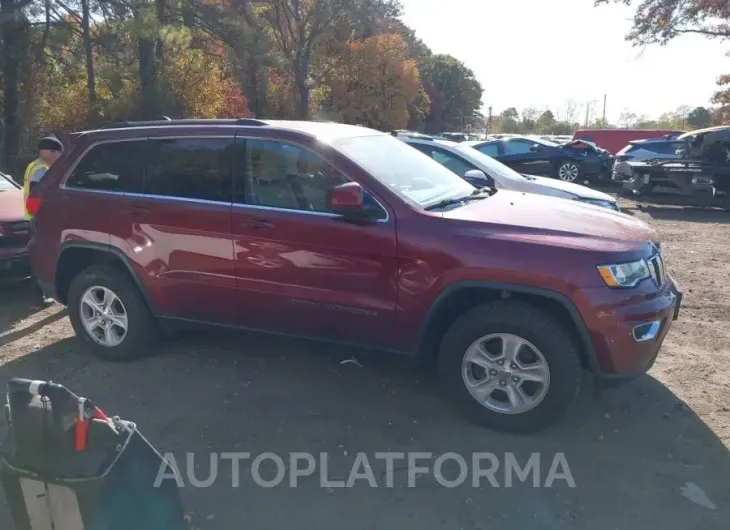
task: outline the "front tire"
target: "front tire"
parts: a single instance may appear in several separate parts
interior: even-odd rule
[[[68,296],[68,309],[71,322],[77,337],[98,357],[109,361],[122,362],[141,358],[150,354],[159,337],[158,327],[139,291],[128,276],[111,267],[104,265],[93,265],[77,275],[71,283]]]
[[[562,160],[556,166],[555,178],[567,182],[576,182],[582,177],[582,173],[580,165],[577,162],[569,160]]]
[[[439,366],[442,378],[466,413],[477,422],[491,429],[519,433],[536,432],[553,424],[562,418],[577,397],[582,377],[578,351],[570,335],[561,323],[544,311],[527,303],[515,301],[498,301],[477,306],[458,318],[444,337],[439,354]]]

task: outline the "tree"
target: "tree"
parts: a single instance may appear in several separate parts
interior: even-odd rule
[[[536,108],[532,107],[527,107],[522,112],[522,117],[521,130],[524,132],[534,132],[536,127],[536,121],[540,114]]]
[[[710,38],[717,38],[726,39],[730,38],[730,3],[726,0],[639,0],[635,14],[632,28],[627,36],[628,40],[638,45],[657,43],[664,44],[676,37],[683,34],[700,34]],[[595,0],[595,5],[614,3],[631,4],[634,0]]]
[[[330,103],[338,111],[344,123],[359,124],[383,130],[401,129],[407,126],[410,117],[409,112],[418,97],[422,97],[423,92],[416,62],[408,57],[408,45],[402,37],[396,34],[377,35],[362,41],[350,41],[346,53],[340,58],[329,83],[331,92]],[[421,114],[428,112],[427,98],[417,103],[421,105]]]
[[[710,110],[704,107],[697,107],[690,111],[687,115],[686,120],[687,124],[694,128],[698,129],[708,127],[712,124],[712,114]]]
[[[625,128],[631,128],[636,124],[638,116],[634,113],[628,110],[629,109],[625,109],[620,115],[618,121],[620,127]]]
[[[557,122],[554,115],[551,110],[546,110],[538,119],[536,123],[536,128],[537,132],[544,133],[551,133],[554,129]]]
[[[473,72],[457,59],[449,55],[435,55],[424,63],[421,73],[424,86],[429,95],[438,100],[443,98],[443,113],[439,122],[432,114],[426,120],[426,130],[430,132],[441,132],[446,129],[463,129],[466,124],[473,122],[476,115],[480,111],[483,91],[481,84],[476,80]]]
[[[517,109],[513,107],[509,107],[500,114],[496,124],[495,129],[502,132],[514,134],[520,132],[519,115]]]

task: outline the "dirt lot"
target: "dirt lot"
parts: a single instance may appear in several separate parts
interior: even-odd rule
[[[484,480],[478,489],[468,480],[458,488],[443,488],[431,477],[419,477],[416,488],[407,488],[407,466],[396,463],[394,487],[388,488],[378,469],[378,489],[359,479],[353,488],[321,488],[319,473],[291,489],[287,481],[271,490],[255,485],[243,466],[240,487],[232,488],[230,466],[220,465],[218,480],[208,488],[185,487],[182,494],[194,528],[208,530],[242,528],[265,529],[398,529],[627,529],[730,529],[730,304],[727,278],[730,268],[730,214],[721,211],[624,202],[630,213],[650,222],[658,230],[667,248],[670,269],[685,291],[684,307],[651,374],[595,400],[586,390],[568,418],[559,426],[536,436],[518,437],[490,432],[469,424],[441,398],[434,376],[402,362],[335,347],[233,332],[211,331],[191,333],[167,345],[158,356],[134,364],[116,365],[100,362],[79,351],[63,309],[56,306],[34,313],[28,309],[23,289],[3,286],[0,292],[0,387],[12,376],[57,380],[100,404],[106,411],[138,422],[140,428],[163,452],[173,451],[184,473],[185,452],[196,453],[198,478],[206,478],[208,453],[228,451],[328,453],[328,478],[347,479],[357,452],[365,452],[373,465],[376,451],[456,452],[468,459],[473,452],[491,452],[501,458],[510,451],[523,464],[532,452],[542,452],[540,485],[544,485],[554,453],[563,452],[577,487],[571,489],[563,479],[548,488],[519,483],[508,488],[498,472],[499,489]],[[715,506],[704,507],[682,494],[698,486]],[[7,508],[0,505],[0,528],[9,528]],[[444,474],[454,479],[459,470],[444,468]],[[340,362],[355,357],[361,365]]]

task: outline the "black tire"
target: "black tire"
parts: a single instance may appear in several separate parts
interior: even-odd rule
[[[580,164],[573,160],[561,160],[556,163],[555,167],[554,178],[559,180],[563,180],[569,182],[580,183],[583,178],[583,171]],[[561,170],[565,166],[570,166],[575,168],[575,177],[571,180],[566,180],[561,178],[560,174]]]
[[[160,336],[158,325],[148,308],[137,287],[127,275],[107,265],[93,265],[78,274],[71,282],[68,295],[68,311],[73,328],[80,341],[96,356],[105,360],[120,362],[132,361],[150,355]],[[127,333],[120,344],[110,347],[104,346],[92,339],[81,321],[81,299],[86,290],[94,286],[109,288],[121,301],[126,311],[128,322]]]
[[[439,354],[439,367],[442,378],[460,405],[471,419],[482,425],[492,429],[516,433],[527,433],[539,431],[558,422],[572,405],[578,395],[583,374],[576,345],[563,325],[544,311],[528,303],[506,300],[479,305],[459,317],[446,334],[442,342]],[[545,397],[535,408],[519,414],[506,414],[491,410],[481,404],[470,394],[462,377],[462,362],[468,347],[481,337],[495,333],[509,333],[527,340],[541,352],[547,363],[550,373],[550,381]]]

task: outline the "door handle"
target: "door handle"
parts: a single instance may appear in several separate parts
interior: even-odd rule
[[[273,224],[267,221],[259,219],[253,220],[246,220],[241,222],[242,225],[250,229],[259,230],[275,228]]]

